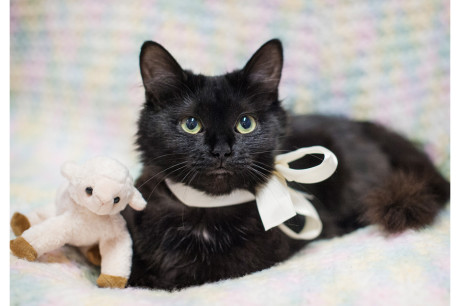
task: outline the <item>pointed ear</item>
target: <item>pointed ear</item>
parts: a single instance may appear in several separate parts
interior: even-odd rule
[[[176,90],[178,86],[185,78],[185,73],[177,62],[166,49],[156,42],[150,41],[146,41],[142,46],[140,56],[140,70],[146,92],[154,95],[158,99],[161,94],[165,91],[172,90]]]
[[[139,191],[135,188],[134,189],[134,193],[132,198],[129,204],[133,209],[139,211],[144,209],[147,203],[146,202]]]
[[[274,93],[277,89],[280,81],[283,62],[283,52],[281,43],[278,39],[274,39],[267,42],[259,48],[251,58],[243,69],[244,74],[251,85],[261,86],[266,90]]]
[[[72,162],[65,162],[61,167],[61,174],[70,181],[74,179],[77,175],[79,170],[79,166],[76,163]]]

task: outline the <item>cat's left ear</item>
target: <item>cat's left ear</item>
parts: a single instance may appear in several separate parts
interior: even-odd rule
[[[140,69],[142,78],[146,92],[154,94],[157,97],[166,92],[175,91],[179,86],[185,77],[184,71],[173,57],[164,47],[157,43],[152,41],[146,41],[142,46],[140,56]]]
[[[276,91],[280,81],[283,62],[283,51],[281,42],[277,39],[274,39],[267,42],[258,49],[248,62],[243,69],[243,72],[249,82],[253,85],[261,87],[271,92]]]

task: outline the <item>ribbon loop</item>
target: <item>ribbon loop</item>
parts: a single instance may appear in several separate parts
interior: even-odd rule
[[[297,233],[292,230],[284,224],[281,224],[278,226],[284,233],[292,238],[297,239],[310,240],[315,238],[319,236],[322,230],[322,224],[320,219],[314,207],[306,197],[309,195],[304,195],[300,192],[290,189],[291,198],[295,208],[296,213],[305,217],[305,224],[301,231]]]
[[[287,181],[295,181],[300,183],[309,184],[321,182],[331,176],[336,170],[338,163],[336,156],[332,152],[325,148],[320,146],[315,146],[311,147],[305,147],[285,154],[277,155],[275,162],[275,168]],[[324,158],[321,164],[311,168],[296,170],[298,169],[291,169],[288,163],[299,159],[309,154],[323,154]]]
[[[309,196],[287,186],[287,181],[294,181],[305,184],[317,183],[326,179],[334,173],[338,165],[337,157],[326,148],[317,146],[303,148],[284,154],[275,157],[275,172],[266,184],[258,188],[255,195],[246,190],[235,190],[228,195],[220,196],[210,196],[203,192],[181,183],[176,183],[166,178],[165,182],[174,195],[184,204],[195,207],[220,207],[245,203],[256,199],[257,207],[265,230],[278,226],[284,233],[292,238],[309,240],[315,238],[321,233],[322,223],[314,207],[306,197]],[[324,158],[320,165],[306,169],[293,169],[289,168],[289,162],[299,159],[308,154],[323,154]],[[305,216],[305,225],[299,233],[295,232],[282,223],[286,221],[297,214]]]

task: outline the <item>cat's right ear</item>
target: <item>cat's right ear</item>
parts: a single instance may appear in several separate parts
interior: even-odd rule
[[[177,62],[166,49],[156,42],[150,41],[146,41],[142,46],[140,54],[140,69],[143,82],[146,92],[153,94],[157,99],[164,92],[176,89],[185,78],[185,73]]]
[[[278,90],[278,86],[280,82],[283,63],[283,49],[280,40],[276,39],[272,39],[260,47],[251,58],[243,69],[244,72],[250,84],[259,88],[264,88],[265,91],[270,92],[275,92]]]

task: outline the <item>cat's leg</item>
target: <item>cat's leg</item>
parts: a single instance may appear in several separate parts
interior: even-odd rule
[[[371,123],[363,123],[365,132],[370,138],[377,142],[382,151],[389,157],[393,170],[390,175],[382,180],[382,184],[370,190],[363,198],[363,203],[365,210],[363,217],[368,222],[381,225],[387,231],[391,233],[400,232],[409,228],[417,229],[422,228],[432,223],[438,212],[446,203],[450,196],[450,184],[440,174],[427,156],[406,139],[378,125]]]

